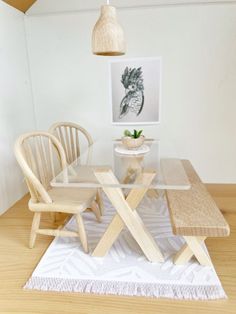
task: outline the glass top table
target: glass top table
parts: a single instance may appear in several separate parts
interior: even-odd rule
[[[54,178],[51,182],[52,187],[66,187],[91,188],[114,187],[133,189],[134,188],[165,189],[186,190],[190,188],[190,183],[183,167],[181,160],[176,158],[168,158],[171,153],[171,148],[157,140],[146,140],[144,144],[138,151],[125,149],[120,140],[105,140],[101,141],[97,141],[89,147],[71,164]],[[100,180],[98,174],[109,172],[114,175],[112,179]],[[147,173],[152,173],[152,180],[145,180]]]
[[[138,244],[149,261],[154,262],[163,262],[164,258],[157,244],[147,229],[138,213],[138,206],[148,191],[154,191],[157,196],[156,189],[164,190],[168,189],[185,190],[190,189],[191,186],[180,159],[172,158],[167,157],[171,155],[169,149],[158,141],[154,140],[146,140],[143,146],[139,150],[139,152],[132,150],[125,151],[121,141],[108,141],[97,141],[81,154],[80,157],[67,167],[52,180],[51,185],[55,187],[78,188],[78,194],[81,188],[97,189],[97,195],[94,201],[100,208],[99,204],[102,203],[101,188],[104,192],[116,211],[109,225],[91,255],[95,257],[101,257],[105,256],[124,228],[128,229]],[[121,190],[125,187],[125,191]]]

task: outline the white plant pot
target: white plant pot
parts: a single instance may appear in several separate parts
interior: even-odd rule
[[[129,149],[135,149],[143,145],[145,138],[146,137],[142,135],[138,138],[134,138],[126,136],[122,137],[122,142],[125,147]]]

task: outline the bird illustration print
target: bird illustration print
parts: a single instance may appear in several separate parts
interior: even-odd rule
[[[142,67],[136,68],[132,68],[126,67],[123,74],[122,75],[121,82],[123,85],[125,89],[125,95],[122,100],[120,104],[120,113],[119,118],[121,119],[126,115],[127,115],[129,111],[132,112],[138,116],[142,112],[144,104],[144,91],[143,76]]]

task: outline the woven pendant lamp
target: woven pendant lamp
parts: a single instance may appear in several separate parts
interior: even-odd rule
[[[125,54],[125,44],[124,33],[122,28],[119,24],[117,20],[116,13],[116,8],[110,5],[108,0],[106,5],[101,6],[101,13],[99,18],[97,22],[94,27],[92,35],[92,50],[93,54],[97,55],[106,56],[117,56]]]

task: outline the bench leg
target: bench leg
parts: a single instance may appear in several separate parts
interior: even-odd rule
[[[174,261],[173,259],[174,264],[179,265],[187,263],[193,256],[194,255],[188,244],[187,243],[183,245],[183,246],[174,257]],[[200,241],[203,241],[207,238],[205,237],[198,237],[199,242]]]
[[[182,248],[176,255],[174,258],[174,263],[178,265],[186,263],[193,257],[191,256],[195,256],[198,261],[201,265],[208,266],[212,266],[212,263],[209,257],[205,251],[202,246],[202,242],[207,238],[205,237],[201,237],[185,236],[184,238],[186,242],[186,243]]]

